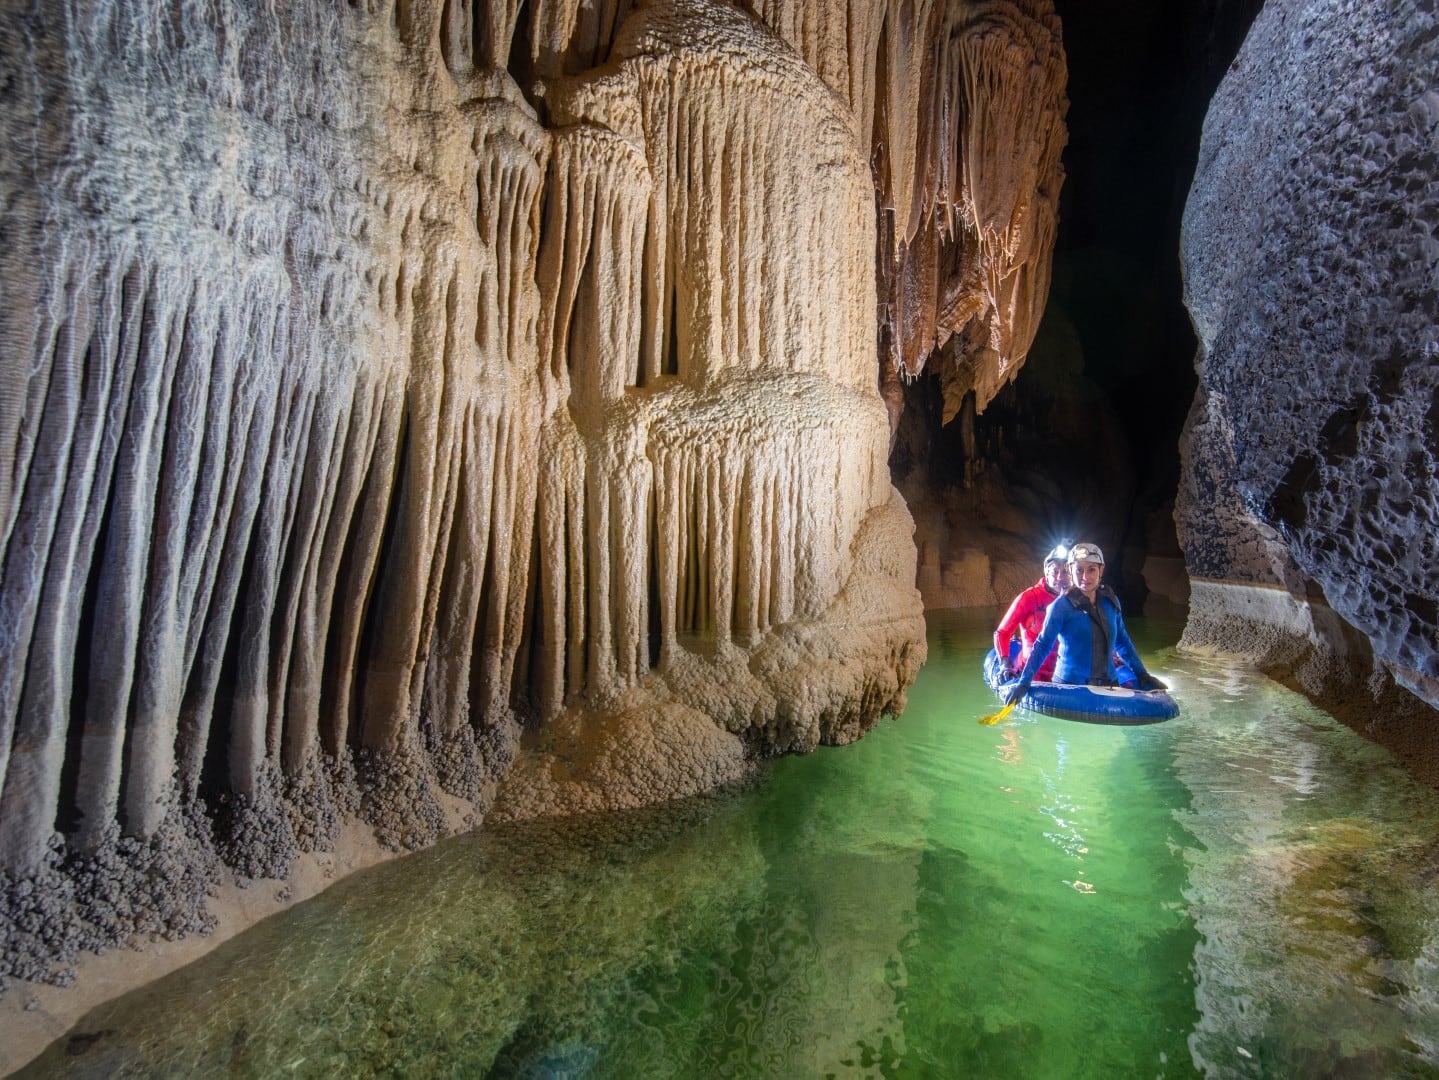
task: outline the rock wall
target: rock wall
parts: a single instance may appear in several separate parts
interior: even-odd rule
[[[1439,275],[1439,94],[1439,19],[1430,3],[1268,0],[1211,105],[1184,222],[1182,249],[1187,301],[1201,344],[1197,367],[1201,384],[1184,437],[1184,476],[1175,516],[1194,588],[1186,644],[1248,653],[1330,702],[1360,728],[1395,747],[1418,773],[1439,784],[1439,779],[1439,531],[1439,343],[1435,336]]]
[[[0,351],[0,862],[5,974],[62,981],[76,949],[210,926],[204,898],[217,881],[286,876],[299,853],[326,850],[356,817],[391,848],[416,847],[479,820],[642,804],[704,790],[743,774],[752,756],[848,741],[897,710],[925,652],[910,519],[885,466],[892,422],[877,387],[896,373],[893,341],[912,365],[938,342],[878,294],[898,288],[927,312],[962,298],[978,342],[965,363],[991,381],[1020,359],[1043,301],[1062,141],[1063,60],[1046,0],[728,5],[717,0],[491,3],[474,0],[351,0],[344,4],[254,5],[175,0],[0,4]]]

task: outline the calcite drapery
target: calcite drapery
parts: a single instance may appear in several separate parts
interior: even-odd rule
[[[242,875],[283,874],[294,852],[332,843],[341,815],[359,812],[391,843],[424,844],[445,826],[442,790],[484,814],[515,759],[522,723],[547,721],[609,762],[562,791],[520,776],[502,805],[509,816],[682,795],[738,774],[746,755],[851,739],[900,702],[924,651],[908,517],[884,466],[889,424],[875,386],[875,191],[868,164],[874,115],[885,112],[889,193],[925,173],[916,98],[870,87],[880,68],[920,84],[935,27],[966,25],[958,11],[911,24],[904,6],[810,58],[745,11],[717,2],[516,5],[420,0],[277,9],[179,0],[88,1],[45,16],[8,11],[0,20],[0,187],[5,241],[0,380],[0,863],[7,886],[7,971],[136,929],[136,918],[80,900],[69,913],[20,898],[64,893],[63,874],[123,887],[133,871],[157,899],[147,927],[185,929],[217,853]],[[647,780],[634,761],[660,762],[684,731],[695,749],[677,774]]]
[[[281,9],[184,0],[92,1],[0,17],[0,224],[5,240],[0,379],[0,847],[7,973],[35,976],[79,946],[202,927],[205,888],[222,873],[283,875],[295,853],[332,844],[342,816],[359,813],[392,845],[426,843],[446,827],[449,797],[507,816],[619,806],[692,793],[743,773],[746,755],[850,740],[898,705],[924,653],[908,515],[884,468],[889,424],[875,389],[876,310],[886,353],[914,370],[951,334],[948,384],[987,397],[1024,354],[1043,295],[1062,141],[1063,65],[1054,18],[1042,2],[735,6],[694,0],[649,5],[386,0]],[[548,740],[513,769],[523,719]]]
[[[1034,339],[1048,292],[1062,178],[1066,70],[1058,21],[1048,0],[885,0],[755,0],[751,7],[850,105],[868,142],[876,183],[881,233],[876,255],[881,291],[880,337],[887,369],[913,379],[930,363],[938,363],[949,421],[972,390],[980,411],[1018,370]],[[898,387],[885,393],[897,409]]]

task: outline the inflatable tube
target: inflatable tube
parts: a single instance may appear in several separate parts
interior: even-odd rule
[[[1143,725],[1171,719],[1179,713],[1178,705],[1166,691],[1141,691],[1122,688],[1043,682],[1034,682],[1018,705],[1020,709],[1060,718],[1091,723],[1114,725]],[[997,653],[991,648],[984,662],[984,680],[1002,701],[1014,680],[1006,678]]]

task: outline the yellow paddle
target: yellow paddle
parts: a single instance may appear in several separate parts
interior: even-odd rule
[[[979,724],[989,726],[995,725],[1010,713],[1014,709],[1017,702],[1011,702],[995,713],[987,716],[981,717],[978,721]]]

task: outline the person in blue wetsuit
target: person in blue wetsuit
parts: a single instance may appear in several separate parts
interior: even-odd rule
[[[1129,667],[1138,690],[1162,690],[1168,687],[1146,670],[1125,629],[1118,599],[1110,588],[1101,584],[1104,562],[1102,550],[1093,543],[1079,543],[1070,548],[1068,560],[1072,586],[1050,604],[1039,636],[1035,639],[1029,659],[1005,698],[1007,704],[1016,703],[1026,694],[1044,657],[1057,641],[1058,658],[1052,682],[1109,686],[1117,684],[1116,657]]]

